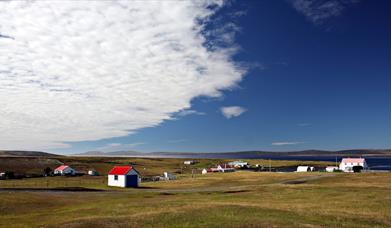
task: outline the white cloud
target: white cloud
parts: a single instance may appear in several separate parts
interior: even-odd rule
[[[228,119],[235,117],[237,117],[241,115],[242,114],[247,111],[245,108],[238,106],[231,106],[227,107],[222,107],[221,110],[222,114]]]
[[[272,145],[275,146],[282,146],[293,145],[302,144],[305,142],[293,142],[283,141],[281,142],[273,142]]]
[[[166,120],[171,120],[174,113],[191,107],[190,101],[197,96],[219,97],[222,90],[234,87],[243,77],[245,70],[232,61],[232,56],[237,51],[231,46],[214,46],[205,37],[205,29],[207,21],[222,4],[219,0],[193,1],[63,1],[59,2],[47,1],[0,1],[0,103],[0,149],[39,149],[67,147],[69,142],[101,139],[125,136],[141,128],[156,126]]]
[[[352,4],[360,2],[357,0],[289,0],[295,9],[299,12],[306,16],[309,20],[315,24],[321,24],[330,18],[336,17],[342,14],[346,7]]]

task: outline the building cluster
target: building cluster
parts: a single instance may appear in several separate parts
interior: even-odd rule
[[[368,169],[368,165],[367,164],[365,158],[343,158],[340,163],[339,166],[327,166],[325,169],[326,172],[360,172]],[[315,167],[305,166],[298,166],[296,172],[311,172],[315,171]]]

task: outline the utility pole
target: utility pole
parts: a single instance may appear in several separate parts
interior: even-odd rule
[[[269,172],[271,172],[271,159],[269,159]]]

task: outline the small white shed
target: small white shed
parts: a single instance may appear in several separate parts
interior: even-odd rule
[[[137,170],[136,170],[131,166],[116,166],[109,172],[108,177],[108,186],[123,187],[138,187],[140,182],[141,182],[141,177]]]
[[[310,172],[314,171],[315,168],[314,167],[306,166],[298,166],[297,169],[296,173],[297,172]]]
[[[328,166],[327,168],[326,166],[326,170],[325,168],[326,172],[334,172],[340,169],[336,166]]]
[[[75,175],[76,173],[76,171],[72,168],[67,165],[62,165],[58,167],[54,170],[54,174],[57,175]]]
[[[185,165],[191,165],[195,164],[195,161],[191,160],[188,160],[183,162]]]
[[[91,176],[97,176],[100,174],[95,170],[88,170],[88,175]]]

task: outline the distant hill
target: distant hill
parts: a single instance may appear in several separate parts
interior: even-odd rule
[[[153,154],[151,153],[147,153],[132,151],[121,151],[109,152],[93,151],[89,151],[87,152],[75,154],[71,154],[74,156],[93,156],[112,157],[117,157],[115,156],[124,157],[143,157],[147,155],[147,156]]]
[[[62,155],[53,154],[44,152],[36,151],[22,151],[4,150],[0,150],[0,157],[58,157]]]
[[[93,151],[77,154],[74,156],[87,156],[126,157],[151,157],[174,158],[240,158],[244,159],[249,158],[273,158],[295,156],[391,156],[391,150],[383,150],[361,149],[353,149],[351,150],[330,151],[318,150],[307,150],[301,151],[281,152],[259,151],[252,151],[230,152],[215,152],[211,153],[199,152],[155,152],[147,153],[132,151],[125,151],[107,152]]]

